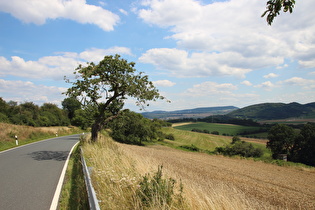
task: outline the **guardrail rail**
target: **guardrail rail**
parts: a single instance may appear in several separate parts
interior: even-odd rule
[[[90,210],[100,210],[100,208],[96,194],[92,184],[89,168],[87,167],[86,162],[83,155],[83,151],[81,147],[81,160],[83,168],[84,177],[87,191],[88,195],[88,198],[89,202]]]

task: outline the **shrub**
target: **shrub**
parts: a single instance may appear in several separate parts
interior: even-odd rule
[[[263,154],[263,152],[261,148],[254,148],[252,144],[244,141],[237,140],[237,141],[228,145],[224,147],[217,147],[215,150],[216,153],[225,155],[230,156],[239,155],[243,157],[261,157]]]
[[[137,197],[139,197],[143,205],[144,206],[148,207],[159,206],[161,207],[170,206],[172,202],[181,202],[182,200],[182,195],[183,189],[182,184],[180,185],[179,194],[180,195],[175,195],[174,189],[176,181],[173,178],[165,179],[162,176],[162,170],[163,166],[159,166],[157,171],[152,177],[150,174],[146,174],[143,178],[141,182],[139,184],[139,188],[136,192]],[[177,200],[175,201],[174,199],[176,196]]]
[[[165,138],[169,140],[175,140],[175,136],[172,134],[165,134]]]
[[[189,145],[183,145],[179,147],[186,149],[190,151],[197,151],[197,152],[201,150],[193,144]]]
[[[219,131],[212,131],[211,134],[218,135],[219,135]]]

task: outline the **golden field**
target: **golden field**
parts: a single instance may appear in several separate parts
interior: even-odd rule
[[[85,156],[88,160],[88,164],[93,167],[93,181],[102,209],[311,209],[315,209],[315,172],[314,168],[283,167],[251,160],[239,159],[201,153],[187,152],[157,145],[143,147],[116,143],[106,137],[96,144],[87,144],[83,146]],[[182,181],[184,188],[184,201],[181,205],[159,206],[152,206],[148,208],[144,208],[134,196],[137,184],[144,174],[156,171],[159,165],[163,165],[163,172],[165,177],[173,177],[178,183]]]

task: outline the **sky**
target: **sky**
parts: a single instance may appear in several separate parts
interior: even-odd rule
[[[6,101],[15,101],[19,103],[30,102],[40,105],[44,103],[54,103],[61,107],[61,102],[66,96],[62,94],[71,86],[64,81],[64,77],[73,78],[73,72],[78,65],[93,62],[97,63],[107,55],[119,54],[130,62],[135,62],[137,70],[146,73],[162,95],[172,102],[163,101],[151,102],[146,111],[162,110],[169,111],[202,107],[235,106],[240,108],[259,103],[274,102],[286,103],[295,102],[303,104],[315,102],[315,23],[315,0],[296,1],[296,5],[292,14],[281,13],[270,27],[261,15],[266,10],[266,0],[107,0],[0,0],[0,96]],[[127,99],[125,107],[139,112],[132,99]]]

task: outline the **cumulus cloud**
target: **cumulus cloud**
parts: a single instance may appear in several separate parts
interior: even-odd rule
[[[283,83],[289,85],[294,85],[303,87],[305,89],[314,89],[315,87],[315,80],[306,79],[299,77],[293,77],[291,78],[286,80],[279,83]]]
[[[48,102],[52,103],[59,104],[63,97],[61,93],[66,91],[66,88],[64,88],[53,86],[37,85],[32,82],[28,81],[19,81],[21,80],[13,81],[8,81],[1,79],[0,80],[0,93],[3,98],[7,101],[11,100],[15,101],[20,102],[31,101],[35,103],[40,104]],[[23,96],[22,99],[24,101],[21,101],[21,96]]]
[[[265,8],[265,1],[240,0],[220,1],[216,1],[209,3],[193,0],[143,0],[141,6],[135,10],[138,15],[146,23],[168,29],[171,34],[167,38],[176,40],[178,47],[185,50],[189,54],[193,54],[193,52],[202,52],[209,55],[202,59],[206,59],[210,56],[212,60],[203,61],[204,64],[211,64],[208,70],[203,70],[199,68],[193,69],[197,76],[205,75],[226,74],[226,72],[218,67],[224,65],[228,71],[234,72],[238,58],[240,60],[238,66],[239,75],[244,76],[249,69],[254,70],[268,67],[277,66],[281,68],[285,67],[284,59],[288,59],[297,60],[301,66],[309,68],[315,66],[315,39],[313,35],[315,28],[315,21],[312,10],[315,6],[315,1],[311,0],[305,0],[297,4],[293,14],[283,14],[276,19],[272,27],[267,25],[265,19],[260,17]],[[149,51],[143,56],[143,60],[151,60],[151,63],[160,68],[166,69],[174,73],[174,69],[170,67],[166,68],[165,60],[171,60],[166,57],[170,54],[165,52],[167,49],[160,49],[158,55],[160,60],[149,58],[153,51]],[[184,62],[179,66],[175,61],[169,62],[179,68],[177,74],[181,70],[185,76],[191,70],[191,66],[186,67]],[[188,57],[184,52],[178,53],[179,59],[186,57],[186,62]],[[158,50],[154,49],[156,55]]]
[[[158,81],[153,81],[153,84],[157,86],[166,87],[171,87],[175,85],[177,83],[172,82],[168,80],[156,80]]]
[[[143,63],[149,63],[155,65],[158,69],[170,72],[173,76],[180,77],[195,77],[218,76],[226,76],[245,77],[245,74],[252,70],[245,67],[244,63],[248,62],[239,54],[233,53],[192,53],[190,56],[187,51],[183,50],[176,49],[162,48],[157,48],[155,49],[150,49],[139,58],[139,61]],[[258,65],[257,63],[253,65]]]
[[[202,82],[204,83],[194,85],[192,88],[186,89],[188,90],[184,93],[191,96],[199,96],[218,95],[230,95],[232,92],[233,91],[237,89],[237,86],[234,85],[230,83],[224,83],[220,84],[215,82],[209,81],[205,82]]]
[[[248,86],[252,86],[252,83],[250,81],[244,80],[246,81],[241,82],[241,84]]]
[[[119,22],[119,16],[113,13],[98,6],[92,5],[87,4],[85,0],[9,0],[11,1],[4,0],[0,0],[0,11],[4,12],[9,13],[16,18],[26,23],[34,23],[40,25],[45,23],[47,19],[55,19],[60,18],[69,19],[78,22],[82,24],[94,24],[96,25],[105,31],[110,31],[114,30],[114,26]]]
[[[268,79],[271,78],[275,78],[279,76],[280,75],[278,75],[274,73],[270,73],[268,74],[263,76],[263,77]]]
[[[17,56],[12,56],[10,61],[4,57],[0,56],[0,76],[5,77],[3,76],[9,75],[28,78],[39,79],[44,79],[48,78],[56,80],[63,80],[64,76],[72,75],[73,71],[79,64],[83,64],[87,62],[97,62],[103,59],[105,55],[117,54],[122,54],[131,55],[131,52],[129,48],[121,47],[114,47],[107,49],[99,49],[93,48],[80,53],[71,52],[67,52],[57,53],[60,55],[50,56],[46,56],[41,58],[36,61],[26,61],[22,58]]]
[[[264,82],[258,85],[254,86],[254,87],[258,88],[262,88],[268,91],[271,91],[275,86],[276,88],[276,85],[269,81],[265,81],[267,82]]]

